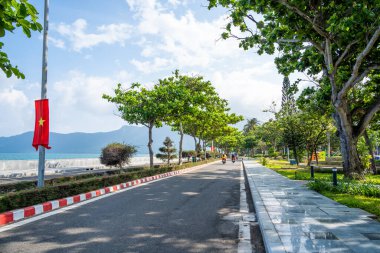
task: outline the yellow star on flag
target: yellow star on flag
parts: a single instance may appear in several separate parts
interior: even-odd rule
[[[42,116],[39,121],[37,122],[39,122],[39,126],[43,126],[43,125],[46,120],[43,120]]]

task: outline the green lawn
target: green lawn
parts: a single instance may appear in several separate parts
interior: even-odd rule
[[[292,180],[310,180],[310,169],[302,167],[303,166],[290,165],[287,160],[269,160],[267,165],[264,165],[267,167]],[[366,175],[366,179],[361,182],[376,184],[380,184],[380,175],[372,175],[368,174],[370,175]],[[327,173],[315,172],[314,175],[315,179],[332,179],[332,173]],[[338,180],[343,180],[343,175],[341,174],[337,174]]]

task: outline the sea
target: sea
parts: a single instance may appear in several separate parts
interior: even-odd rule
[[[79,153],[72,154],[58,153],[54,153],[46,152],[45,157],[47,160],[52,159],[78,159],[95,158],[99,158],[101,154],[77,154]],[[38,160],[39,156],[39,152],[35,152],[31,153],[0,153],[0,160]],[[147,154],[135,154],[134,157],[145,157],[150,156]]]

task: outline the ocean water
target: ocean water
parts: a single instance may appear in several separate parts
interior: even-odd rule
[[[54,153],[46,152],[46,154],[45,158],[48,159],[75,159],[94,158],[99,158],[100,154],[74,154]],[[34,152],[32,153],[0,153],[0,160],[38,160],[39,152]],[[133,156],[136,157],[145,157],[150,155],[144,154],[137,154]]]

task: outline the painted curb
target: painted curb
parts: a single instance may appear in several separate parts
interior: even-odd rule
[[[49,201],[44,203],[31,206],[15,210],[5,212],[0,214],[0,226],[2,226],[18,221],[61,208],[77,203],[96,198],[96,197],[128,188],[134,186],[149,182],[158,180],[164,178],[170,177],[185,173],[193,170],[202,168],[215,162],[208,163],[180,170],[169,172],[147,177],[142,178],[111,186],[89,192],[56,200]]]

